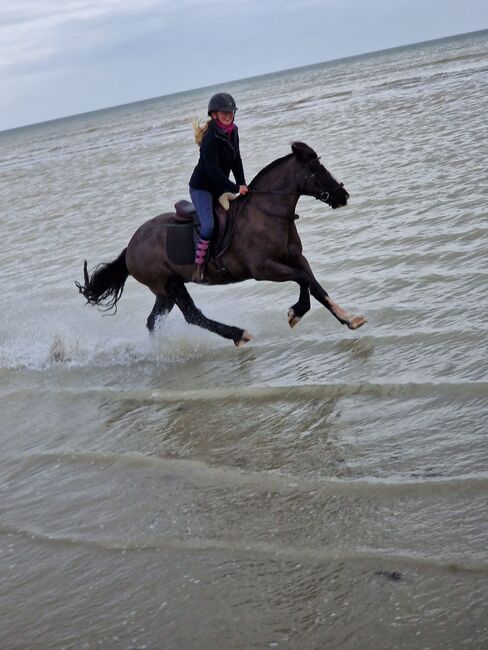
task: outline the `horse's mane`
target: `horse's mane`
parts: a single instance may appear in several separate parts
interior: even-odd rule
[[[318,156],[313,149],[306,144],[301,142],[292,142],[292,153],[286,155],[273,161],[258,172],[249,185],[250,190],[261,177],[285,161],[295,156],[303,161],[310,160]]]
[[[290,153],[273,161],[266,166],[258,172],[249,185],[250,190],[262,176],[279,165],[283,162],[293,157],[295,155],[292,153]]]

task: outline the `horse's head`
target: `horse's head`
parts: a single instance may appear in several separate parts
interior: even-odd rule
[[[292,145],[292,150],[295,157],[299,164],[298,185],[298,189],[301,194],[312,196],[328,204],[334,209],[346,205],[350,195],[345,189],[320,162],[319,158],[313,149],[304,143],[295,141]]]

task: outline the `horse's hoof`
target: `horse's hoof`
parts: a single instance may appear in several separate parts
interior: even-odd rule
[[[288,323],[291,328],[292,328],[301,321],[301,317],[296,315],[294,310],[292,309],[294,308],[290,308],[287,315],[288,319]]]
[[[234,340],[234,343],[236,347],[243,347],[243,346],[254,338],[252,334],[251,335],[248,331],[244,331],[240,340]]]
[[[366,318],[362,316],[356,316],[351,319],[348,323],[348,325],[349,329],[353,330],[357,329],[367,322],[367,318]]]
[[[64,343],[58,335],[55,335],[54,339],[49,351],[48,359],[53,362],[63,362],[70,361],[69,357],[68,357]]]

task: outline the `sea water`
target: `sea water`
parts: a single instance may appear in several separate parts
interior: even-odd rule
[[[0,133],[1,277],[0,346],[0,573],[1,650],[63,648],[182,649],[317,648],[487,648],[488,510],[487,166],[488,31],[240,81]],[[129,277],[115,317],[85,305],[75,286],[86,257],[90,269],[119,255],[138,225],[188,196],[187,184],[198,155],[189,120],[205,114],[208,97],[219,89],[233,93],[237,101],[242,154],[248,182],[267,163],[290,152],[292,140],[307,141],[352,195],[348,207],[334,211],[312,198],[301,198],[297,208],[304,252],[321,284],[340,305],[369,319],[363,328],[351,333],[317,303],[292,331],[285,315],[298,296],[297,285],[249,282],[221,287],[188,286],[192,296],[206,316],[250,330],[255,337],[244,349],[188,324],[176,308],[150,338],[144,324],[154,302],[149,290]]]

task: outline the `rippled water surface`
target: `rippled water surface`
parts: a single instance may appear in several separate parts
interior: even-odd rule
[[[1,648],[227,649],[232,648],[488,648],[488,517],[487,204],[488,32],[484,32],[233,83],[224,88],[238,98],[242,156],[249,181],[265,164],[289,152],[289,142],[299,138],[312,146],[352,195],[348,207],[335,211],[309,198],[300,199],[298,226],[305,252],[319,281],[341,305],[369,319],[356,333],[343,328],[318,303],[293,331],[285,316],[299,294],[296,285],[249,282],[229,287],[189,287],[195,302],[209,317],[250,329],[256,338],[244,349],[187,324],[175,309],[150,339],[144,325],[153,303],[150,291],[130,278],[115,317],[85,306],[75,287],[85,256],[90,266],[116,258],[139,224],[187,197],[187,183],[197,156],[188,119],[204,112],[211,90],[206,89],[0,133],[1,276],[0,355],[1,458],[0,473]]]

